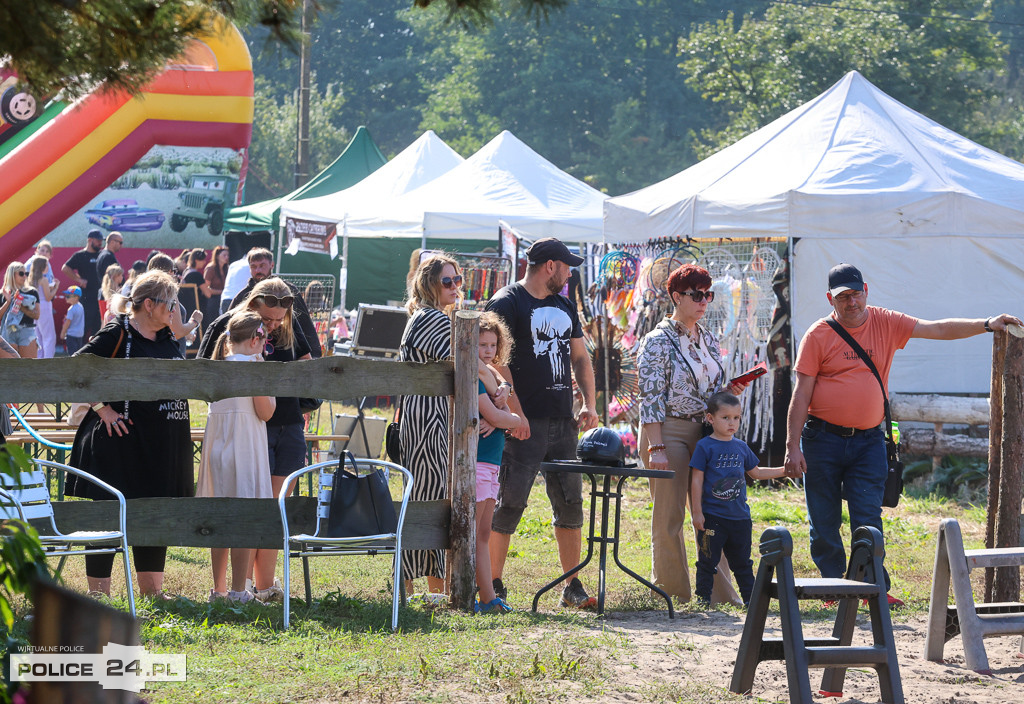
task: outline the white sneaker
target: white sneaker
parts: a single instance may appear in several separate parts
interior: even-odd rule
[[[261,590],[254,589],[253,593],[258,600],[265,603],[270,602],[274,602],[283,603],[285,597],[283,588],[279,579],[275,578],[274,583],[269,588]]]
[[[238,591],[229,590],[226,595],[227,599],[232,602],[239,604],[244,604],[259,600],[253,592],[244,590]]]

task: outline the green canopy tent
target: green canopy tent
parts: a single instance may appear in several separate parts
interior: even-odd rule
[[[276,241],[279,234],[279,219],[281,207],[284,202],[327,195],[348,188],[383,166],[387,161],[373,140],[366,126],[360,126],[350,142],[338,158],[306,184],[286,195],[256,203],[230,208],[225,214],[225,230],[248,232],[268,231],[272,233],[272,240]],[[338,260],[325,255],[308,252],[299,252],[293,255],[277,256],[277,269],[282,273],[318,274],[331,277],[337,282],[340,266]],[[335,286],[334,305],[340,300],[339,286]],[[349,281],[349,286],[358,286],[358,282]]]

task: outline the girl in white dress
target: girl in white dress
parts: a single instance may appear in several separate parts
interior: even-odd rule
[[[273,498],[269,461],[266,422],[274,413],[277,401],[271,396],[224,398],[210,404],[197,486],[196,497]],[[255,311],[245,310],[230,317],[226,330],[217,341],[212,358],[231,361],[261,361],[267,335],[261,318]],[[213,548],[211,552],[214,586],[210,594],[210,602],[222,598],[241,603],[253,601],[254,594],[244,588],[255,551],[247,548],[230,548],[232,569],[231,590],[227,589],[226,576],[229,548]]]

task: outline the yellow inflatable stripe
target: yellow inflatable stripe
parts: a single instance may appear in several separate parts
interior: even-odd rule
[[[84,139],[73,147],[10,198],[0,214],[0,232],[8,232],[23,219],[25,213],[35,212],[107,154],[109,150],[123,141],[147,119],[199,122],[252,123],[254,109],[254,98],[239,96],[189,96],[165,94],[148,94],[143,98],[134,99],[120,108]]]

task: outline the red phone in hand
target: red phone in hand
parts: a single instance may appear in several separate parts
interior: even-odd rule
[[[761,376],[765,375],[768,371],[766,362],[761,362],[740,375],[730,380],[730,385],[738,383],[745,384],[750,382]]]

